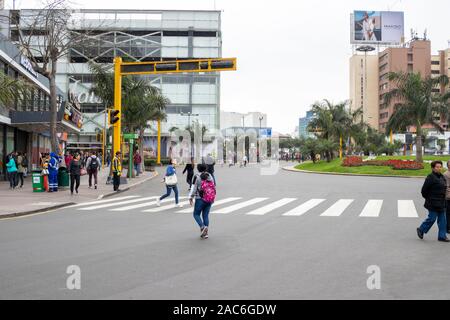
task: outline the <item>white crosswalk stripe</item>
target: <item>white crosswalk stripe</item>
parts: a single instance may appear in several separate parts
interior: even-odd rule
[[[100,204],[113,202],[127,199],[136,198],[139,196],[123,196],[125,197],[114,198],[103,200],[99,200],[77,204],[70,206],[70,208],[85,206],[92,205],[96,205]]]
[[[236,201],[241,199],[243,198],[237,197],[229,197],[231,198],[226,198],[221,200],[215,201],[213,205],[214,207],[225,204],[231,202]],[[193,213],[193,209],[191,206],[189,209],[185,209],[180,211],[177,211],[177,213]]]
[[[254,210],[250,212],[246,213],[246,215],[264,215],[272,211],[290,203],[298,199],[296,198],[286,198],[279,200],[267,205],[260,208]]]
[[[327,199],[305,199],[302,204],[298,198],[277,198],[259,197],[246,199],[243,197],[229,197],[218,200],[214,203],[211,212],[217,214],[227,214],[231,213],[242,214],[249,216],[262,216],[278,211],[288,204],[299,202],[296,207],[282,214],[282,216],[299,217],[311,211],[320,205],[326,203],[328,205],[320,215],[322,217],[338,217],[343,215],[355,199],[338,199],[333,203],[328,203]],[[189,202],[185,196],[179,197],[180,203],[188,206],[184,209],[180,209],[175,205],[173,197],[168,198],[161,201],[162,206],[158,207],[156,205],[157,196],[124,196],[120,197],[93,201],[73,205],[77,210],[88,211],[103,209],[114,212],[121,212],[136,211],[148,213],[153,213],[167,211],[170,213],[193,213],[193,207],[189,206]],[[368,199],[358,217],[367,218],[379,218],[383,211],[388,209],[384,209],[384,200],[378,199]],[[399,218],[418,218],[419,216],[413,200],[397,200],[397,213]],[[358,209],[364,205],[358,202],[353,206]],[[253,208],[248,209],[246,208],[253,206]]]
[[[320,215],[322,216],[331,217],[337,217],[341,215],[354,200],[352,199],[340,199],[330,207],[324,212]]]
[[[300,216],[306,213],[307,212],[320,204],[326,200],[324,199],[312,199],[304,203],[290,211],[282,215],[285,216]]]
[[[178,207],[179,206],[174,203],[172,204],[155,208],[145,210],[141,211],[147,213],[152,213],[161,212],[166,210],[173,209]],[[178,203],[184,205],[182,206],[189,204],[189,201],[185,201],[184,202],[180,202]],[[172,201],[174,201],[173,198]]]
[[[383,200],[369,200],[363,210],[360,215],[360,217],[379,217],[381,210],[383,202]]]
[[[110,203],[97,205],[81,208],[77,210],[90,211],[100,209],[117,206],[128,204],[145,201],[150,200],[154,197],[147,197],[145,198],[140,198],[129,200],[117,202]]]
[[[160,197],[158,196],[153,196],[155,197],[150,197],[152,198],[150,202],[146,202],[138,204],[122,207],[111,209],[111,211],[126,211],[131,210],[148,207],[156,205],[156,200]],[[162,200],[161,203],[166,203],[175,200],[172,198],[169,198]],[[179,197],[179,200],[185,199],[188,197]]]
[[[266,200],[269,198],[256,198],[243,202],[227,207],[217,210],[213,211],[213,213],[220,214],[227,214],[244,208],[261,202]]]
[[[403,218],[417,218],[419,217],[414,204],[414,201],[410,200],[398,200],[398,217]]]

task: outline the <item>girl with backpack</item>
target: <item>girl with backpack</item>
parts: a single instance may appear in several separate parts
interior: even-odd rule
[[[182,208],[182,204],[179,204],[178,192],[177,181],[176,171],[174,165],[175,164],[173,160],[170,160],[170,163],[166,170],[166,173],[163,181],[165,182],[166,186],[166,194],[165,194],[158,199],[157,200],[157,206],[161,206],[160,201],[170,196],[172,189],[174,192],[176,205]]]
[[[194,178],[193,184],[189,195],[189,199],[191,206],[194,205],[194,211],[193,215],[195,220],[200,228],[200,237],[203,239],[208,239],[209,237],[208,230],[209,232],[209,213],[216,196],[216,190],[213,178],[210,173],[207,172],[207,166],[204,164],[198,164],[197,169],[200,172]],[[195,206],[193,200],[195,196]]]

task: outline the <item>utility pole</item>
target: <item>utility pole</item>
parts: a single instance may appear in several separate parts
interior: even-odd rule
[[[261,131],[261,123],[264,118],[264,116],[261,116],[257,119],[259,119],[259,131],[258,136],[257,153],[257,161],[259,164],[260,160],[260,147]]]

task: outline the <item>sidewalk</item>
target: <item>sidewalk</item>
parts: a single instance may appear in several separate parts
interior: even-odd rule
[[[110,195],[115,194],[112,184],[105,185],[109,172],[109,168],[103,168],[98,175],[98,189],[88,189],[88,175],[82,176],[80,180],[79,194],[70,195],[70,188],[59,188],[59,191],[51,193],[45,192],[33,192],[32,187],[32,179],[31,175],[24,179],[24,185],[22,189],[18,187],[14,190],[9,190],[9,181],[1,181],[0,184],[0,211],[0,219],[10,217],[30,214],[66,206],[77,203],[95,200]],[[153,172],[145,172],[134,179],[128,179],[128,184],[121,184],[120,189],[125,191],[132,187],[139,185],[157,176],[157,171]],[[124,176],[128,170],[124,170]],[[94,177],[91,182],[94,183]]]

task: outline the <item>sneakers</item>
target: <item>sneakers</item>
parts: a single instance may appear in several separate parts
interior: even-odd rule
[[[183,204],[179,203],[181,204],[178,204],[179,209],[180,208],[183,208]]]
[[[420,228],[417,228],[417,234],[419,238],[423,240],[424,233],[422,232]]]
[[[156,201],[156,204],[159,208],[161,205],[161,200],[158,198]]]
[[[447,238],[439,238],[438,241],[443,242],[450,242],[450,240]]]
[[[97,189],[97,185],[96,184],[94,188]]]
[[[201,236],[199,236],[203,239],[207,239],[208,237],[208,227],[203,227],[201,230]]]

